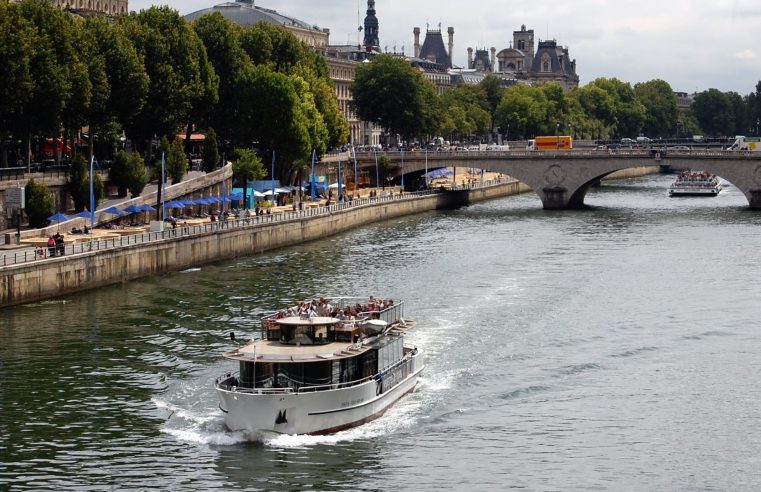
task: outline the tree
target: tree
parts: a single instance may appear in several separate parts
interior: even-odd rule
[[[205,58],[201,56],[205,49],[195,33],[178,12],[167,7],[153,7],[118,18],[117,24],[128,36],[145,65],[145,69],[149,79],[149,88],[145,104],[140,112],[126,124],[127,134],[137,141],[148,142],[155,136],[175,136],[178,128],[189,121],[199,105],[204,105],[213,100],[214,78],[213,69]]]
[[[129,158],[127,165],[127,187],[133,199],[134,198],[140,196],[148,182],[149,178],[145,168],[144,162],[138,151],[135,151]]]
[[[239,92],[239,101],[232,110],[232,118],[237,122],[235,141],[249,143],[258,142],[260,155],[271,155],[272,151],[277,151],[279,162],[286,162],[309,155],[312,150],[307,118],[303,113],[300,96],[294,79],[284,74],[275,72],[264,66],[249,66],[242,71],[238,82]]]
[[[734,134],[734,124],[735,118],[732,105],[728,97],[723,93],[717,89],[713,88],[697,94],[691,106],[692,111],[705,134],[713,136],[730,135]]]
[[[0,141],[4,141],[16,128],[14,119],[16,115],[21,114],[31,96],[35,83],[32,77],[32,70],[31,65],[34,46],[36,42],[36,33],[30,22],[23,18],[19,13],[18,7],[4,2],[0,2],[0,58],[2,65],[0,72],[0,131]],[[2,167],[7,166],[7,156],[4,148],[2,154]]]
[[[129,176],[129,155],[123,151],[119,151],[113,158],[109,172],[109,180],[113,186],[117,187],[119,197],[126,197],[128,188]]]
[[[502,100],[497,110],[495,123],[500,127],[509,128],[511,133],[525,137],[532,137],[546,133],[545,126],[547,119],[547,103],[545,95],[536,88],[518,84],[509,88],[504,92]]]
[[[646,109],[646,115],[643,128],[645,134],[652,137],[667,137],[675,134],[677,125],[679,112],[677,102],[677,98],[669,84],[663,80],[657,79],[635,85],[634,89],[637,99]]]
[[[73,200],[75,211],[79,212],[84,210],[86,206],[89,207],[89,174],[85,160],[83,156],[77,155],[72,161],[71,167],[69,173],[69,177],[67,181],[66,188]]]
[[[267,174],[261,159],[253,150],[247,149],[235,149],[234,153],[233,168],[233,174],[239,178],[239,183],[243,187],[244,193],[243,203],[247,203],[247,198],[248,182],[260,179]]]
[[[218,102],[207,115],[205,122],[216,129],[224,141],[232,138],[234,132],[235,122],[231,117],[230,110],[237,102],[238,98],[236,82],[242,69],[251,63],[249,56],[242,48],[241,43],[242,28],[225,18],[218,12],[202,16],[193,23],[192,27],[205,46],[208,59],[219,79]]]
[[[33,134],[40,134],[44,136],[58,136],[63,117],[64,110],[72,98],[72,88],[76,87],[82,93],[77,95],[81,104],[90,97],[86,70],[78,57],[73,45],[74,33],[74,22],[72,16],[55,7],[49,2],[41,0],[25,0],[17,5],[19,15],[28,22],[33,31],[32,37],[33,45],[29,62],[30,76],[33,83],[25,104],[16,107],[13,117],[17,130],[23,134],[26,141],[28,166],[31,146],[31,138]]]
[[[30,227],[35,228],[40,228],[47,225],[47,218],[55,212],[54,197],[45,185],[37,183],[34,179],[30,179],[25,188],[26,204],[25,212],[29,220]]]
[[[171,179],[173,184],[181,182],[188,169],[188,159],[184,152],[184,147],[181,139],[177,136],[172,142],[166,155],[166,167],[168,175]]]
[[[352,105],[358,117],[365,121],[374,122],[394,134],[398,134],[404,139],[429,133],[436,128],[429,127],[432,121],[429,104],[435,99],[435,88],[432,83],[424,79],[419,71],[410,65],[408,61],[386,54],[375,57],[371,63],[360,65],[357,69],[351,88],[353,99]]]
[[[503,91],[502,83],[501,79],[494,75],[490,74],[481,81],[480,86],[483,90],[485,99],[490,117],[490,123],[489,132],[495,127],[495,117],[497,109],[502,99]]]
[[[80,40],[80,51],[86,55],[89,76],[92,86],[92,98],[82,110],[81,120],[88,124],[90,131],[89,148],[89,159],[94,151],[95,134],[100,130],[105,133],[115,122],[124,125],[130,122],[134,116],[140,112],[146,100],[149,83],[145,68],[134,47],[126,36],[122,24],[112,25],[102,18],[87,18],[82,25]],[[79,120],[76,124],[75,128],[79,128]]]
[[[202,153],[203,170],[208,173],[213,171],[219,167],[220,157],[218,149],[217,134],[213,128],[209,128],[207,131]]]

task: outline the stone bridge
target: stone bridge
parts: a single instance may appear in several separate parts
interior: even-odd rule
[[[561,152],[490,151],[462,152],[392,152],[378,155],[385,155],[390,159],[393,168],[387,175],[419,177],[424,171],[453,166],[475,168],[509,175],[530,186],[540,198],[545,209],[583,208],[585,196],[589,188],[611,173],[625,169],[652,166],[675,169],[691,169],[711,172],[729,182],[744,193],[751,209],[761,210],[761,152],[749,153],[713,150],[696,151],[692,150],[672,151],[662,154],[652,150],[621,150],[617,151],[576,150]],[[370,171],[374,181],[376,156],[372,153],[357,153],[358,167]]]

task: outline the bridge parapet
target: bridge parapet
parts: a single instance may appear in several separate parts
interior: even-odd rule
[[[446,167],[470,167],[509,175],[530,186],[539,195],[545,209],[583,208],[585,195],[590,187],[611,173],[626,169],[648,166],[657,166],[701,170],[711,172],[730,182],[744,193],[752,209],[761,209],[761,153],[714,150],[682,150],[662,152],[656,149],[636,149],[602,150],[585,149],[557,152],[527,151],[423,152],[387,152],[379,155],[385,155],[393,165],[392,175],[418,173],[426,168],[430,170]],[[368,169],[375,167],[376,153],[356,153],[359,168]]]

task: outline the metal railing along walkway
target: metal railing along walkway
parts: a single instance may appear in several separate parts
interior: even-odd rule
[[[292,211],[240,218],[234,218],[198,225],[182,226],[182,219],[177,219],[177,226],[167,228],[161,232],[147,232],[140,234],[123,236],[119,238],[95,239],[63,247],[63,254],[54,248],[40,247],[19,252],[7,253],[0,256],[0,268],[10,266],[34,262],[47,261],[100,251],[114,250],[141,244],[191,237],[209,233],[254,227],[300,219],[328,215],[345,210],[359,207],[413,199],[443,193],[441,189],[430,189],[422,191],[399,194],[388,194],[371,198],[356,199],[318,207]],[[484,182],[483,187],[512,182],[508,179]],[[474,189],[470,185],[466,187],[457,189]]]

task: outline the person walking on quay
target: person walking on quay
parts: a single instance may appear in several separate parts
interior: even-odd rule
[[[53,236],[49,236],[47,243],[48,253],[49,256],[55,256],[56,252],[56,242]]]
[[[64,236],[59,233],[56,233],[54,237],[56,253],[62,256],[65,255],[65,249]]]

